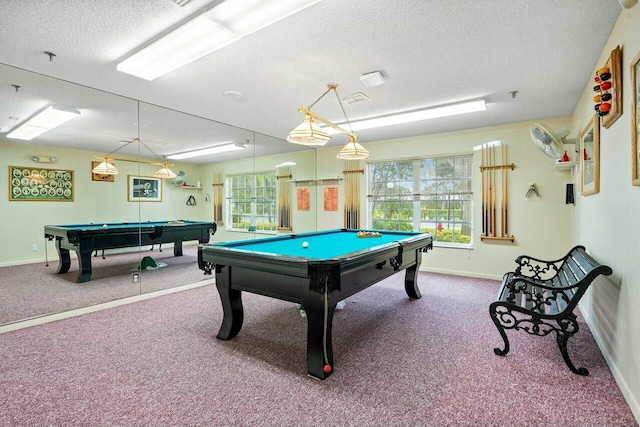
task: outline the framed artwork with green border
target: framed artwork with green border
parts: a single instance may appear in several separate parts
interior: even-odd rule
[[[38,167],[15,166],[9,166],[9,201],[50,201],[73,202],[74,198],[74,171],[70,170],[44,168]]]

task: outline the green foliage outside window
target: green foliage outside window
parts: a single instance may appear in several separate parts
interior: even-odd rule
[[[472,155],[458,156],[369,164],[370,186],[369,206],[371,217],[372,229],[396,231],[419,231],[432,233],[436,242],[456,244],[470,244],[472,225]]]

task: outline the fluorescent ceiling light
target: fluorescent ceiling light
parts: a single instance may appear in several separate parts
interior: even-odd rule
[[[129,57],[117,65],[117,70],[148,80],[152,80],[183,66],[272,24],[312,5],[321,0],[226,0]]]
[[[80,116],[80,112],[72,107],[56,104],[48,107],[17,127],[7,134],[7,138],[26,140],[31,140],[40,135],[76,117]]]
[[[178,160],[207,155],[220,153],[227,152],[244,149],[246,147],[242,144],[238,144],[233,143],[227,144],[219,145],[203,149],[169,155],[165,156],[169,159]]]
[[[351,127],[353,131],[382,127],[425,120],[473,112],[486,110],[486,104],[484,99],[433,107],[409,112],[401,113],[380,117],[355,121],[351,121]],[[329,127],[323,127],[322,130],[330,134],[335,134],[339,132]]]

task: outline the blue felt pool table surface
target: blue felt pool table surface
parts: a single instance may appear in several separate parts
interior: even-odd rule
[[[330,230],[326,232],[319,232],[238,241],[212,244],[212,246],[220,246],[232,249],[283,256],[299,257],[313,259],[327,259],[343,257],[349,254],[369,250],[375,247],[396,242],[400,240],[413,237],[419,234],[411,232],[396,232],[388,231],[382,232],[376,237],[358,237],[359,230]],[[309,244],[307,248],[303,247],[303,241]]]

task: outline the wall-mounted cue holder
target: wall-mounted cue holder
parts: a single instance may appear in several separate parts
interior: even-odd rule
[[[514,170],[515,164],[511,163],[507,163],[507,147],[503,144],[482,144],[482,163],[480,167],[482,182],[482,227],[481,240],[491,240],[514,241],[515,237],[508,234],[508,172]]]

